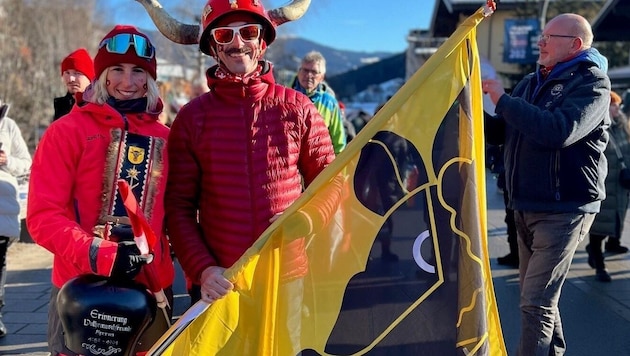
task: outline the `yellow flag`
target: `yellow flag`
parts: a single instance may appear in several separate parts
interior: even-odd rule
[[[327,169],[323,171],[305,192],[256,242],[225,275],[236,284],[235,291],[212,305],[198,317],[173,341],[163,345],[165,355],[323,355],[448,355],[506,355],[490,271],[487,243],[482,98],[479,60],[476,39],[476,27],[484,18],[481,9],[463,23],[459,28],[379,112]]]

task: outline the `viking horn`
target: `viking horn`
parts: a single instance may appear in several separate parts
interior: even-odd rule
[[[293,0],[288,4],[279,8],[270,10],[267,13],[273,24],[277,26],[284,24],[284,23],[296,20],[302,17],[306,12],[310,4],[311,0]]]
[[[162,6],[157,0],[134,0],[141,4],[146,10],[160,32],[167,38],[175,43],[184,44],[195,44],[199,43],[199,26],[181,23],[172,17]]]
[[[200,27],[196,25],[185,24],[178,21],[169,14],[157,0],[134,0],[141,4],[146,10],[159,31],[167,38],[175,43],[184,44],[195,44],[199,43]],[[311,0],[293,0],[287,5],[268,11],[267,14],[274,25],[278,26],[291,21],[296,20],[303,16],[309,7]]]

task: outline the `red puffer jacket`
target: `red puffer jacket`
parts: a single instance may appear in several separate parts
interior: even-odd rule
[[[92,231],[97,222],[101,210],[104,191],[105,160],[110,146],[112,130],[127,128],[129,132],[161,138],[166,141],[169,129],[158,121],[158,113],[128,113],[125,118],[108,104],[100,105],[89,103],[84,106],[75,108],[66,116],[52,123],[46,130],[35,152],[31,170],[27,217],[28,229],[35,242],[55,254],[51,280],[56,287],[60,287],[69,280],[79,275],[95,273],[90,263],[90,247],[94,238]],[[145,210],[149,223],[160,240],[154,247],[155,257],[153,261],[159,274],[159,281],[162,288],[170,286],[174,279],[174,269],[167,238],[163,230],[164,209],[163,200],[168,168],[167,151],[165,146],[160,152],[162,157],[154,162],[157,186],[153,193]],[[116,254],[116,243],[112,241],[102,241],[97,262],[104,271],[111,270]],[[141,274],[136,280],[148,285]]]
[[[307,186],[335,158],[328,130],[322,118],[308,98],[299,92],[276,84],[269,64],[265,62],[261,76],[250,78],[247,84],[214,78],[215,66],[207,71],[209,92],[193,100],[181,109],[172,125],[169,140],[170,171],[166,194],[166,224],[173,248],[188,277],[198,284],[201,272],[210,266],[230,267],[270,224],[269,220],[276,214],[281,213],[299,197],[303,189],[302,178]],[[297,275],[304,274],[305,262],[297,258],[286,270]],[[302,239],[298,239],[290,248],[301,249]]]

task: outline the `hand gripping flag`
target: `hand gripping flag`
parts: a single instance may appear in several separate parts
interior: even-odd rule
[[[328,168],[324,170],[297,201],[281,215],[224,275],[235,284],[235,290],[209,306],[201,302],[184,314],[182,324],[176,324],[148,353],[154,355],[448,355],[506,355],[491,278],[487,242],[482,95],[479,58],[476,42],[476,26],[485,18],[483,8],[460,25],[456,31],[379,112]],[[303,260],[298,273],[286,270]]]

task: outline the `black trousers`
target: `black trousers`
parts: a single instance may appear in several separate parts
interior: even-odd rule
[[[0,236],[0,309],[4,304],[5,289],[6,279],[6,259],[7,251],[11,241],[9,237]]]

